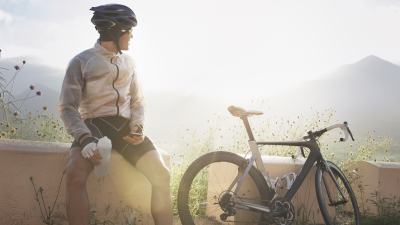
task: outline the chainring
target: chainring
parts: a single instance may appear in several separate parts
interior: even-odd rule
[[[295,219],[295,211],[294,207],[291,202],[287,201],[285,198],[279,197],[281,198],[276,198],[270,205],[272,213],[273,212],[283,212],[278,217],[274,217],[272,218],[276,224],[283,225],[289,225],[293,223]]]

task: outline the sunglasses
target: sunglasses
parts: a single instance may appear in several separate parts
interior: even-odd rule
[[[133,31],[133,29],[129,29],[131,30],[120,30],[124,33],[122,34],[129,33],[127,34],[132,35]]]

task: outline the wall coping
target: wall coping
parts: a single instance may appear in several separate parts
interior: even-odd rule
[[[7,151],[33,152],[48,153],[64,153],[69,152],[71,144],[71,143],[50,142],[36,141],[25,140],[9,139],[0,139],[0,150]],[[169,157],[169,153],[166,151],[158,148],[157,150],[159,151],[161,155],[168,155]]]
[[[306,160],[305,158],[301,158],[293,159],[290,157],[274,156],[262,155],[262,160],[264,164],[287,164],[302,165],[304,164]],[[373,165],[379,168],[387,168],[400,169],[400,162],[384,162],[364,161],[360,161],[358,162],[368,163]]]
[[[366,161],[364,162],[369,163],[377,167],[382,168],[391,168],[400,169],[400,162],[378,162],[370,161]]]

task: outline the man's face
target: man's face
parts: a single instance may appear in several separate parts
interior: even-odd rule
[[[119,38],[119,43],[121,51],[122,50],[129,50],[129,43],[132,37],[133,37],[131,33],[130,35],[131,32],[128,31],[128,32],[124,34],[124,35]]]

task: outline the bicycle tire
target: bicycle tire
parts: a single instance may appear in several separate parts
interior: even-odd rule
[[[355,195],[348,181],[341,170],[333,163],[328,161],[327,164],[333,174],[345,196],[348,201],[347,203],[341,203],[342,197],[333,180],[327,171],[323,163],[319,163],[316,171],[315,184],[318,203],[323,217],[326,224],[330,225],[339,224],[350,224],[361,225],[359,210]],[[331,204],[328,195],[328,191],[330,195],[333,203],[338,203],[336,204]],[[323,179],[324,176],[325,178],[327,186]]]
[[[238,171],[244,169],[248,162],[242,157],[236,154],[222,151],[218,151],[205,154],[197,159],[188,167],[181,180],[178,193],[178,210],[180,219],[183,225],[206,224],[242,224],[243,219],[255,224],[268,224],[259,212],[253,212],[235,207],[236,212],[236,216],[229,216],[226,221],[221,221],[220,216],[223,212],[220,205],[219,200],[223,198],[222,196],[226,195],[226,189],[232,181],[236,178]],[[267,183],[259,171],[253,166],[252,166],[241,187],[238,193],[237,199],[267,206],[271,200]],[[199,185],[202,179],[203,185]],[[234,192],[236,185],[232,189]],[[217,174],[215,170],[219,170]],[[207,180],[207,184],[203,184]]]

